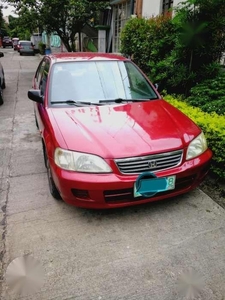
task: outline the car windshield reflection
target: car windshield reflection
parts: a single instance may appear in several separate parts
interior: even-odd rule
[[[88,102],[93,104],[104,103],[106,104],[118,99],[123,99],[123,101],[145,101],[155,99],[159,99],[153,88],[142,74],[131,62],[117,61],[80,61],[78,62],[61,62],[53,64],[53,69],[51,73],[50,85],[49,102],[54,104],[72,99],[76,102]]]

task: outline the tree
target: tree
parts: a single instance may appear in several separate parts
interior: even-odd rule
[[[26,40],[30,39],[30,36],[34,29],[35,29],[34,26],[29,26],[28,22],[26,22],[27,18],[26,19],[26,15],[15,17],[10,15],[9,18],[9,22],[8,27],[10,34],[8,34],[12,37],[17,37],[21,40]]]
[[[22,0],[7,0],[16,7],[18,15],[24,18],[24,14],[27,20],[26,23],[31,25],[35,23],[35,26],[42,27],[45,29],[48,34],[53,33],[57,33],[60,38],[69,52],[75,51],[75,38],[76,34],[81,32],[84,25],[91,22],[91,19],[97,21],[100,11],[105,9],[109,4],[109,3],[105,1],[99,2],[91,2],[87,0]]]
[[[2,10],[3,8],[7,8],[5,5],[5,7],[2,5],[0,5],[0,37],[3,38],[3,36],[7,36],[8,34],[8,30],[7,25],[3,17],[3,13]]]

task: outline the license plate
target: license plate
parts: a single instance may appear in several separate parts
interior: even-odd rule
[[[154,195],[156,193],[175,189],[175,185],[176,177],[175,175],[173,176],[166,177],[154,178],[144,179],[140,180],[140,184],[139,191],[141,192],[138,192],[136,187],[136,183],[135,181],[134,188],[134,197],[139,197],[144,195],[145,194],[150,194],[152,193]]]

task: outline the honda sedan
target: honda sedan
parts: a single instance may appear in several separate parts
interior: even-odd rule
[[[35,55],[35,52],[33,43],[30,41],[19,41],[17,46],[17,50],[20,54],[21,56],[25,54],[28,54]]]
[[[207,174],[212,156],[212,152],[208,147],[203,131],[185,115],[162,98],[154,86],[136,65],[131,61],[121,56],[111,54],[85,53],[64,53],[44,56],[38,67],[33,80],[33,87],[28,92],[28,96],[34,103],[36,123],[39,129],[42,141],[44,160],[47,171],[49,187],[52,196],[57,199],[62,199],[69,204],[87,208],[114,208],[134,205],[161,200],[188,192],[197,187]]]

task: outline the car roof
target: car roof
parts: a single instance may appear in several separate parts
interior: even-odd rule
[[[129,60],[121,55],[109,53],[88,52],[70,52],[68,53],[59,53],[47,55],[45,56],[48,57],[52,60],[53,63],[60,62],[72,61],[76,61],[101,60],[107,60],[107,61],[111,60],[115,60],[124,61]]]

